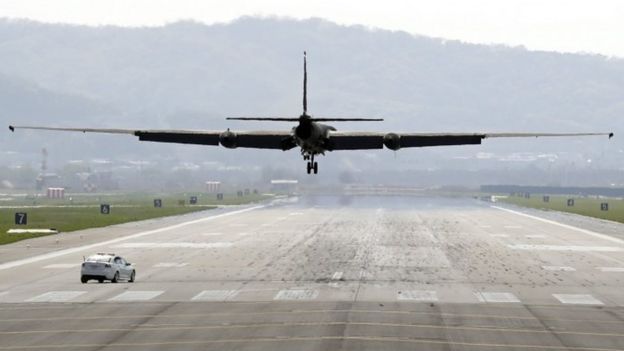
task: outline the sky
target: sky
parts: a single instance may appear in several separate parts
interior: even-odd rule
[[[26,18],[45,22],[96,25],[145,26],[158,26],[177,21],[190,19],[209,24],[228,22],[243,16],[275,16],[302,19],[313,17],[323,18],[344,25],[358,24],[374,28],[405,31],[410,33],[475,43],[523,46],[531,50],[594,53],[624,58],[624,0],[389,0],[379,1],[357,0],[223,0],[219,1],[177,0],[0,0],[0,17],[11,18]]]

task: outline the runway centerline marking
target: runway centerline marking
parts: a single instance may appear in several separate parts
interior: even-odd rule
[[[162,263],[158,263],[153,266],[155,268],[180,268],[188,265],[188,263],[184,263],[168,262],[160,262]]]
[[[568,266],[542,266],[542,269],[550,271],[565,271],[572,272],[576,271],[576,269],[572,267]]]
[[[287,289],[285,290],[281,290],[275,295],[274,300],[311,300],[316,299],[319,293],[319,290],[301,289]]]
[[[81,264],[79,263],[64,263],[60,264],[52,264],[42,267],[45,269],[62,269],[78,267]]]
[[[85,245],[48,253],[19,260],[7,262],[0,265],[0,270],[8,269],[28,264],[62,256],[69,254],[85,251],[98,247],[113,244],[124,241],[138,238],[184,227],[186,226],[210,221],[247,212],[267,207],[264,205],[260,205],[243,209],[225,213],[202,218],[165,227],[160,228],[137,233],[122,237],[92,244]]]
[[[183,242],[143,242],[139,242],[135,243],[126,243],[113,246],[115,248],[195,248],[199,249],[206,248],[227,248],[233,245],[231,242],[221,242],[205,243]]]
[[[558,300],[564,304],[571,304],[592,305],[603,305],[605,304],[601,301],[588,294],[551,294]]]
[[[491,206],[491,208],[497,209],[503,211],[532,219],[546,223],[577,231],[588,235],[606,240],[616,243],[620,244],[624,244],[624,240],[616,238],[603,234],[584,229],[577,227],[546,219],[524,213],[497,206]]]
[[[624,267],[598,267],[596,268],[602,272],[615,272],[624,273]]]
[[[222,301],[229,300],[233,298],[238,294],[238,290],[205,290],[194,296],[191,300],[194,301]]]
[[[561,251],[584,252],[619,252],[624,251],[624,249],[619,247],[607,246],[586,246],[564,245],[546,245],[524,244],[508,244],[507,247],[514,250],[520,250],[543,251]]]
[[[407,291],[402,291],[397,293],[397,299],[403,301],[408,301],[429,302],[434,302],[438,301],[438,299],[436,291],[428,290],[411,290]]]
[[[46,293],[45,293],[26,300],[24,302],[66,302],[86,293],[86,291],[51,291]]]
[[[514,294],[506,292],[475,292],[474,294],[480,302],[495,303],[520,303],[520,301]]]
[[[107,300],[108,301],[118,302],[123,301],[143,301],[150,300],[162,294],[165,291],[127,291],[122,293]]]

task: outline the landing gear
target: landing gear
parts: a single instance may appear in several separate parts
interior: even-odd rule
[[[314,161],[314,154],[310,155],[311,154],[307,154],[305,155],[304,156],[304,160],[309,160],[311,161],[307,162],[307,173],[310,174],[313,172],[315,174],[319,173],[318,172],[318,163]]]
[[[308,162],[307,165],[307,173],[310,174],[313,172],[315,174],[319,173],[318,172],[318,163],[316,162]]]

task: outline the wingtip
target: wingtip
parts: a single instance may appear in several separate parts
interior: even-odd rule
[[[9,125],[9,130],[12,132],[14,132],[15,128],[13,127],[15,126]]]

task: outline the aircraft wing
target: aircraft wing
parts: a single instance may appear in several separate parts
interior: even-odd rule
[[[123,129],[78,128],[66,128],[31,126],[9,126],[11,132],[20,129],[58,131],[90,133],[124,134],[137,136],[142,141],[206,145],[220,145],[221,135],[227,135],[230,146],[223,144],[224,146],[229,147],[233,146],[237,147],[287,150],[296,146],[290,132],[284,131],[258,131],[234,133],[234,132],[207,131],[201,130],[145,130]]]
[[[331,132],[327,147],[329,151],[337,150],[382,149],[384,145],[390,149],[396,150],[407,147],[425,147],[434,146],[457,145],[480,144],[483,139],[490,138],[531,137],[569,137],[592,136],[605,136],[612,137],[614,133],[380,133],[358,132]]]

